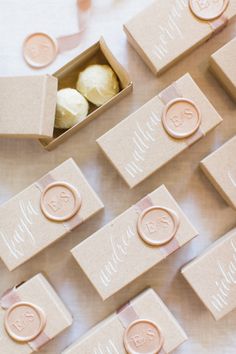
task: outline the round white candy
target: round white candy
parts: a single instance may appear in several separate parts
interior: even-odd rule
[[[82,94],[91,102],[97,106],[101,106],[109,100],[119,92],[119,83],[116,75],[109,65],[100,65],[96,64],[88,66],[84,71],[82,71],[79,75],[76,87],[78,91]]]
[[[89,108],[89,105],[86,99],[75,89],[67,88],[57,91],[56,117],[55,122],[55,127],[63,129],[69,129],[87,116]]]

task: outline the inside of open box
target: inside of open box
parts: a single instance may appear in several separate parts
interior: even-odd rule
[[[120,87],[120,91],[125,88],[130,84],[126,73],[119,63],[111,54],[107,49],[104,43],[99,42],[76,58],[71,62],[54,74],[54,75],[58,80],[58,90],[64,88],[70,87],[75,89],[78,78],[78,74],[82,71],[88,66],[94,64],[106,64],[110,65],[117,75],[119,82]],[[53,138],[56,138],[61,135],[67,132],[68,130],[54,128]],[[83,119],[85,120],[88,118],[89,114],[100,108],[89,102],[89,111],[88,115]],[[78,124],[82,123],[80,121]]]

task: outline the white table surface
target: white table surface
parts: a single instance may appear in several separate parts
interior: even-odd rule
[[[8,272],[4,264],[0,261],[0,292],[40,271],[45,273],[73,314],[75,319],[72,327],[59,336],[44,348],[41,353],[57,354],[93,326],[146,287],[151,286],[156,290],[187,332],[190,339],[175,352],[179,354],[234,354],[236,350],[235,328],[236,324],[236,313],[233,312],[219,322],[215,322],[209,313],[179,273],[180,268],[228,230],[235,226],[236,214],[223,200],[199,169],[199,161],[236,133],[235,112],[235,105],[208,70],[209,55],[219,48],[236,34],[235,24],[231,24],[228,28],[172,68],[159,78],[154,76],[127,42],[122,29],[122,23],[148,4],[150,0],[94,0],[90,25],[85,34],[82,42],[77,48],[58,57],[54,64],[45,69],[37,71],[28,67],[22,58],[21,49],[22,42],[26,35],[35,31],[45,31],[57,37],[75,32],[78,25],[74,0],[0,0],[0,76],[24,75],[28,74],[51,73],[98,39],[100,35],[104,35],[107,42],[120,61],[129,71],[134,83],[134,92],[110,109],[52,152],[45,152],[36,141],[0,139],[0,203],[5,201],[67,158],[73,157],[105,204],[105,211],[99,214],[13,272]],[[164,183],[182,207],[199,232],[199,237],[134,282],[104,303],[70,255],[70,249],[117,215],[162,183]],[[224,122],[213,132],[169,163],[140,185],[133,190],[129,190],[123,181],[96,145],[96,139],[156,94],[163,88],[185,73],[188,70],[224,118]]]

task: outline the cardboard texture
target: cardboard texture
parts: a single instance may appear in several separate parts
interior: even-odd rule
[[[156,323],[162,331],[164,338],[164,344],[162,353],[170,353],[185,341],[187,340],[187,336],[168,309],[159,297],[152,289],[147,289],[147,290],[132,300],[131,300],[129,304],[140,319],[147,319]],[[108,353],[113,354],[123,354],[127,353],[124,347],[123,341],[125,329],[124,325],[119,318],[119,312],[113,314],[92,329],[80,339],[65,350],[62,354],[75,354],[79,353],[88,354]]]
[[[56,107],[57,79],[48,75],[43,75],[41,76],[7,77],[0,78],[0,136],[30,138],[51,137],[53,133]]]
[[[130,20],[124,26],[124,30],[130,43],[156,76],[161,73],[194,49],[206,41],[226,25],[226,21],[230,21],[235,18],[236,12],[236,0],[231,0],[222,17],[211,21],[200,20],[191,10],[189,4],[189,0],[157,0]],[[211,2],[206,2],[202,3],[199,1],[199,7],[212,6]]]
[[[200,165],[202,169],[211,182],[217,190],[229,205],[235,209],[236,209],[236,167],[235,163],[236,145],[236,136],[235,136],[227,142],[217,150],[211,154],[201,161]]]
[[[39,180],[31,185],[4,204],[0,206],[1,219],[0,224],[0,257],[10,271],[14,269],[66,234],[71,230],[103,208],[102,203],[88,183],[73,159],[68,159]],[[64,222],[54,221],[46,217],[42,211],[40,201],[44,190],[49,184],[54,182],[66,182],[74,187],[80,193],[82,201],[81,206],[76,215]],[[58,200],[63,205],[64,201]]]
[[[58,81],[58,89],[60,89],[68,87],[75,88],[79,72],[89,65],[94,64],[106,64],[110,65],[118,77],[120,85],[120,92],[102,106],[97,107],[90,103],[90,107],[89,114],[84,119],[68,130],[54,129],[53,139],[40,139],[41,144],[49,151],[59,145],[63,141],[76,132],[85,125],[102,113],[109,107],[117,102],[132,90],[132,83],[129,75],[108,48],[103,38],[101,38],[99,42],[96,43],[60,69],[54,74]]]
[[[210,68],[213,73],[221,83],[222,85],[236,102],[236,69],[235,64],[236,42],[236,38],[235,38],[221,48],[211,56],[210,63]]]
[[[211,246],[201,255],[187,265],[182,269],[182,273],[185,278],[216,320],[221,319],[236,307],[236,279],[235,275],[236,265],[236,228],[234,228]]]
[[[103,300],[111,296],[155,265],[164,259],[169,255],[195,237],[198,233],[192,225],[164,185],[163,185],[124,212],[73,249],[71,251],[76,260],[87,276],[99,293]],[[156,205],[171,209],[176,213],[179,219],[179,226],[173,239],[164,245],[157,247],[153,247],[143,241],[138,232],[137,227],[138,220],[141,212],[150,206]],[[160,219],[159,229],[165,228]]]
[[[105,154],[124,179],[130,188],[134,187],[188,147],[218,125],[222,120],[219,115],[203,93],[193,80],[189,74],[186,74],[158,95],[153,98],[140,108],[98,139],[97,142]],[[177,95],[194,101],[201,113],[201,122],[199,130],[189,138],[177,139],[169,135],[163,126],[161,116],[166,105],[163,99],[169,90],[171,95]]]
[[[37,274],[36,276],[18,286],[15,291],[16,295],[24,302],[31,303],[39,307],[46,314],[46,325],[43,332],[46,337],[51,340],[72,324],[72,317],[61,300],[52,287],[42,274]],[[30,354],[34,352],[33,347],[30,343],[21,343],[16,341],[9,336],[5,328],[4,321],[6,310],[0,306],[0,335],[1,353],[8,354]]]

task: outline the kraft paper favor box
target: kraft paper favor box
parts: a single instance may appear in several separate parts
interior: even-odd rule
[[[235,136],[214,152],[201,161],[200,165],[202,169],[206,175],[213,184],[217,190],[222,196],[229,205],[235,209],[236,209],[236,166],[235,162],[236,148],[236,136]]]
[[[168,191],[164,185],[158,188],[131,207],[77,246],[71,251],[76,260],[89,279],[97,290],[102,298],[104,300],[111,296],[178,249],[191,240],[198,234],[179,206]]]
[[[73,159],[68,159],[63,163],[21,192],[4,204],[0,206],[0,257],[10,270],[14,269],[60,238],[87,219],[103,208],[103,205],[91,187],[88,183]]]
[[[0,136],[27,138],[38,138],[43,146],[49,151],[74,133],[124,96],[132,90],[132,83],[128,74],[108,48],[102,37],[100,40],[64,66],[52,75],[47,75],[16,77],[6,77],[0,78]],[[105,104],[99,107],[90,104],[89,114],[72,128],[67,130],[63,130],[54,128],[56,105],[57,90],[68,87],[75,88],[79,72],[89,65],[94,63],[105,64],[109,64],[116,73],[120,84],[120,90],[118,94],[111,99]]]
[[[236,12],[236,0],[230,0],[227,7],[228,0],[215,1],[211,0],[156,0],[124,25],[124,29],[128,40],[137,52],[153,72],[155,74],[160,74],[184,56],[200,45],[205,42],[215,34],[225,27],[228,22],[235,18]],[[218,16],[210,20],[211,15]]]
[[[182,273],[185,278],[216,320],[220,319],[226,315],[236,307],[236,228],[233,229],[217,241],[200,256],[195,259],[182,269]]]
[[[235,64],[236,42],[236,38],[235,38],[221,48],[211,56],[210,63],[210,68],[213,73],[219,80],[223,86],[229,93],[233,98],[236,102],[236,69]]]
[[[99,145],[105,154],[124,179],[130,188],[134,187],[188,147],[205,135],[223,121],[219,115],[203,93],[193,80],[189,74],[186,74],[149,101],[139,109],[102,136],[97,141]]]
[[[99,107],[97,107],[90,103],[89,104],[90,109],[87,117],[68,130],[54,129],[53,139],[40,139],[41,144],[49,151],[59,145],[63,141],[79,130],[79,129],[102,113],[108,108],[117,102],[132,90],[132,83],[129,75],[122,65],[118,61],[107,46],[103,38],[101,38],[99,42],[96,43],[83,52],[78,56],[60,69],[54,74],[58,81],[58,89],[60,89],[68,87],[75,88],[78,77],[78,73],[91,64],[109,64],[115,72],[119,80],[120,86],[120,92],[112,98],[105,104]]]
[[[137,349],[137,353],[156,353],[161,339],[163,339],[163,344],[158,352],[160,354],[167,354],[173,351],[180,345],[187,340],[187,336],[168,309],[156,293],[152,289],[148,289],[125,305],[119,310],[97,325],[80,339],[65,350],[62,354],[98,354],[102,353],[107,354],[127,354],[124,342],[128,339],[128,345],[133,349],[132,353],[136,353],[135,349]],[[154,327],[150,327],[149,321],[154,323]],[[155,325],[157,325],[159,330],[155,331]],[[132,333],[128,328],[133,326]],[[148,345],[149,352],[146,350]],[[141,331],[139,326],[142,326]]]
[[[5,292],[0,300],[0,335],[1,353],[6,354],[30,354],[41,349],[42,345],[43,346],[72,324],[72,317],[61,300],[52,287],[42,274],[38,274],[29,280]]]

